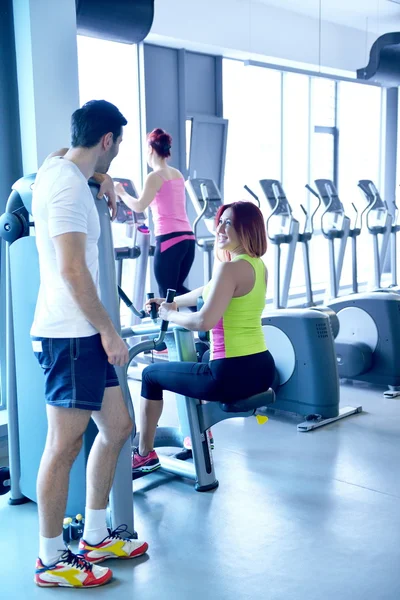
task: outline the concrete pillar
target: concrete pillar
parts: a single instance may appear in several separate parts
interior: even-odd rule
[[[19,101],[23,170],[24,174],[35,172],[48,153],[70,143],[70,116],[79,105],[78,66],[77,49],[75,0],[13,0],[15,39]]]

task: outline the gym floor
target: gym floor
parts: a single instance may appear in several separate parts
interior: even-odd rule
[[[96,591],[96,597],[116,596],[148,600],[196,600],[204,596],[217,600],[398,600],[400,596],[400,476],[400,401],[383,399],[382,390],[346,385],[342,388],[342,405],[362,404],[365,412],[309,433],[296,433],[296,420],[273,417],[265,426],[259,426],[254,418],[229,420],[213,428],[216,446],[214,452],[215,466],[221,487],[212,493],[201,494],[194,491],[191,482],[157,472],[134,483],[136,527],[141,537],[150,543],[149,556],[134,562],[109,562],[116,580]],[[2,573],[0,597],[8,600],[75,596],[75,591],[36,588],[32,580],[37,548],[37,511],[34,503],[10,508],[4,495],[0,500],[0,550]],[[162,424],[175,424],[174,401],[167,402]]]

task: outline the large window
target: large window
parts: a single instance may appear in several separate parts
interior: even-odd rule
[[[315,179],[330,179],[336,184],[346,211],[354,222],[353,202],[362,210],[364,204],[356,185],[360,178],[370,178],[380,185],[381,105],[382,92],[380,88],[351,82],[337,82],[331,79],[275,70],[256,66],[245,66],[242,62],[225,59],[223,67],[224,117],[229,119],[229,126],[225,181],[225,201],[246,197],[242,187],[246,183],[260,193],[258,179],[280,179],[294,215],[298,220],[302,231],[304,216],[300,204],[310,211],[316,208],[316,199],[305,190],[305,183],[313,185]],[[314,219],[315,234],[310,249],[312,279],[315,288],[323,289],[328,279],[328,244],[320,232],[321,209]],[[371,242],[365,233],[359,241],[359,280],[367,279],[369,254],[365,251]],[[304,277],[301,252],[299,247],[292,276],[292,292],[303,293]],[[341,284],[351,284],[351,255],[349,242]],[[266,259],[273,278],[273,259],[270,247]],[[263,209],[267,217],[270,211],[268,204],[263,200]]]
[[[124,128],[124,135],[119,154],[110,166],[110,175],[132,179],[138,187],[141,183],[141,137],[139,111],[139,94],[137,46],[113,42],[78,35],[79,87],[81,104],[93,99],[104,99],[116,105],[128,121],[128,125]]]
[[[339,196],[346,210],[351,218],[354,214],[352,203],[361,211],[365,208],[365,200],[357,186],[359,179],[371,179],[377,187],[381,189],[381,125],[382,103],[382,90],[377,87],[348,82],[339,82],[338,115],[339,145],[338,184]],[[372,243],[369,235],[364,226],[358,245],[358,280],[367,281],[371,274],[372,254]],[[351,284],[351,254],[348,250],[343,270],[341,284]]]
[[[229,120],[225,181],[225,202],[245,198],[247,193],[242,190],[245,183],[259,194],[258,180],[266,178],[281,178],[281,72],[245,65],[240,61],[224,60],[223,85],[224,118]]]
[[[128,121],[128,125],[124,129],[123,140],[121,144],[119,153],[112,163],[109,172],[112,177],[119,177],[131,179],[137,188],[141,188],[141,171],[142,167],[141,152],[141,138],[139,96],[138,57],[138,50],[137,46],[78,36],[79,87],[81,104],[93,99],[104,99],[116,105]],[[132,297],[132,284],[136,260],[124,260],[122,286],[128,295]],[[132,239],[126,237],[127,231],[125,224],[113,224],[114,245],[119,246],[132,245]],[[131,313],[122,304],[122,314],[125,321]]]

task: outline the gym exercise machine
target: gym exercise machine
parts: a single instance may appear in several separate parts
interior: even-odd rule
[[[333,310],[325,306],[317,306],[313,296],[310,263],[309,245],[314,231],[314,217],[320,206],[321,202],[318,196],[318,205],[310,215],[302,204],[299,204],[305,216],[303,231],[301,233],[299,222],[294,218],[291,206],[287,198],[280,181],[271,179],[260,180],[261,188],[271,210],[270,214],[267,220],[267,234],[275,249],[274,290],[273,302],[275,308],[287,308],[289,294],[297,244],[302,243],[304,276],[305,280],[306,302],[300,306],[304,308],[312,308],[328,315],[334,338],[339,333],[339,323],[336,315]],[[282,285],[281,284],[282,246],[288,246],[284,268],[284,275]]]
[[[204,283],[206,284],[212,278],[213,264],[213,253],[215,241],[215,219],[220,206],[223,204],[221,195],[214,181],[210,179],[198,178],[193,179],[189,179],[185,182],[185,186],[197,214],[197,217],[193,224],[193,228],[197,245],[204,254]],[[211,236],[200,236],[198,230],[201,223],[203,223]]]
[[[276,394],[276,400],[272,407],[260,410],[264,415],[276,410],[293,413],[304,416],[306,420],[298,425],[298,431],[308,431],[361,411],[361,407],[339,407],[339,383],[332,331],[328,314],[311,309],[281,309],[264,312],[262,323],[267,346],[274,358],[279,377],[273,386]],[[293,238],[297,240],[296,223],[285,221],[285,225],[289,224],[289,230]]]
[[[34,174],[22,178],[14,184],[6,206],[6,213],[0,217],[0,235],[6,242],[6,348],[7,356],[6,385],[8,416],[8,432],[10,467],[10,504],[20,504],[30,500],[36,501],[36,479],[47,431],[43,373],[33,354],[29,334],[34,315],[39,285],[39,265],[34,233],[34,224],[31,220],[32,189],[36,178]],[[120,321],[112,234],[109,210],[105,200],[97,200],[98,185],[90,180],[90,186],[100,219],[101,233],[99,241],[99,259],[101,299],[116,329],[120,330]],[[134,531],[131,474],[131,445],[129,440],[121,451],[110,496],[110,526],[115,526],[126,523],[130,531]],[[84,436],[83,447],[71,470],[71,482],[67,504],[67,514],[84,513],[86,485],[85,478],[87,458],[97,430],[92,420]],[[115,367],[129,413],[134,417],[125,368]],[[150,339],[147,346],[142,343],[129,351],[131,361],[137,352],[153,348],[156,342]]]
[[[366,212],[366,222],[368,230],[372,237],[374,254],[374,290],[379,291],[393,291],[398,292],[397,283],[397,234],[400,230],[400,224],[398,221],[398,211],[396,203],[394,203],[395,214],[392,216],[388,209],[387,203],[381,197],[374,183],[370,180],[360,180],[357,185],[363,193],[367,203]],[[390,239],[390,259],[391,281],[389,288],[381,289],[381,280],[388,247],[389,237]]]
[[[122,200],[118,197],[117,202],[117,214],[113,226],[115,245],[115,254],[117,273],[117,282],[120,288],[122,285],[122,277],[124,260],[135,259],[135,272],[129,292],[134,306],[143,306],[144,302],[148,262],[149,257],[154,255],[154,247],[150,242],[150,231],[146,224],[146,214],[143,212],[137,213],[126,206]],[[128,179],[114,178],[114,181],[121,183],[128,193],[134,198],[138,198],[138,194],[132,182]],[[129,325],[133,325],[140,322],[138,316],[131,312]],[[125,236],[118,235],[118,231],[121,227],[121,225],[125,225]],[[128,244],[120,245],[126,240]]]
[[[400,296],[390,292],[382,294],[372,293],[353,294],[337,298],[346,244],[350,229],[350,219],[345,215],[345,211],[333,182],[324,178],[314,181],[325,210],[322,217],[324,221],[321,226],[322,232],[330,247],[330,285],[331,300],[327,303],[337,314],[340,326],[339,334],[336,339],[339,376],[344,379],[363,381],[380,385],[387,385],[389,389],[383,393],[387,397],[396,397],[400,395],[400,355],[398,351],[400,340]],[[339,240],[339,250],[335,257],[334,240]],[[355,242],[353,260],[357,261]],[[353,267],[353,279],[356,272]],[[351,339],[352,345],[347,344]]]

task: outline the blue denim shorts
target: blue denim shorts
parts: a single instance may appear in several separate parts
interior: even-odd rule
[[[100,334],[92,336],[79,338],[45,338],[32,336],[32,349],[45,375],[45,395],[46,403],[53,406],[97,411],[101,410],[102,401],[106,387],[118,386],[119,382],[115,369],[108,361],[107,356],[102,346]]]

